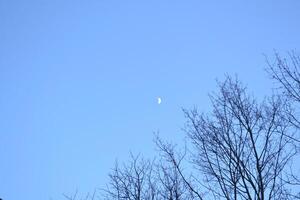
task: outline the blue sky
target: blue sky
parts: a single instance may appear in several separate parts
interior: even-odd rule
[[[300,40],[300,2],[296,0],[276,1],[164,1],[160,0],[146,1],[115,1],[111,0],[69,1],[54,0],[44,1],[25,1],[3,0],[0,4],[0,155],[1,162],[0,173],[0,197],[4,199],[63,199],[61,193],[73,193],[77,188],[83,193],[105,185],[107,178],[107,174],[114,163],[115,159],[126,160],[130,151],[143,154],[150,157],[154,155],[153,132],[159,130],[162,137],[179,143],[184,136],[181,130],[185,122],[181,109],[196,106],[201,110],[206,110],[209,106],[208,93],[216,89],[215,78],[223,79],[224,74],[237,74],[253,93],[259,97],[269,93],[272,84],[264,70],[265,64],[264,53],[272,57],[274,49],[282,53],[291,50],[299,50]],[[156,96],[162,96],[162,103],[158,106]]]

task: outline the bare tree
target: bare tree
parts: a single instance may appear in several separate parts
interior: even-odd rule
[[[238,80],[228,77],[224,82],[219,83],[220,93],[212,95],[211,99],[213,110],[209,115],[200,113],[195,109],[190,111],[184,110],[187,120],[186,132],[192,143],[190,156],[193,167],[197,169],[198,173],[191,175],[191,179],[187,180],[184,176],[181,167],[172,148],[168,145],[160,145],[161,149],[174,165],[185,182],[187,186],[198,199],[247,199],[251,200],[278,199],[287,199],[291,198],[291,194],[285,186],[286,183],[285,178],[286,166],[296,153],[294,144],[292,139],[293,135],[290,131],[290,125],[285,113],[285,102],[280,97],[276,96],[266,100],[259,104],[251,97],[247,93],[246,89]],[[195,188],[201,188],[201,193]],[[194,183],[198,183],[198,187],[195,187]]]
[[[156,187],[153,179],[152,178],[153,168],[153,164],[149,161],[139,157],[140,156],[133,156],[131,153],[131,161],[127,164],[126,164],[121,168],[117,162],[112,173],[109,174],[110,180],[109,184],[105,190],[105,199],[130,200],[152,200],[156,199],[157,192],[156,191]]]
[[[138,156],[131,156],[131,160],[129,164],[125,164],[123,167],[119,167],[119,164],[116,164],[111,174],[109,175],[110,179],[110,183],[104,191],[104,195],[106,199],[113,199],[136,200],[185,200],[192,199],[192,196],[186,186],[184,182],[179,174],[180,171],[175,168],[163,158],[155,162],[143,159]]]
[[[255,199],[259,200],[270,199],[283,199],[287,198],[287,191],[283,184],[282,179],[286,165],[296,153],[289,134],[289,124],[286,118],[284,110],[285,104],[280,97],[273,97],[259,104],[251,97],[247,94],[246,89],[238,80],[234,80],[228,77],[224,82],[219,84],[220,93],[211,96],[213,110],[210,115],[201,114],[195,109],[191,111],[185,111],[188,120],[187,129],[187,133],[194,146],[192,162],[203,175],[205,180],[209,186],[207,188],[213,196],[218,199]]]
[[[286,107],[286,112],[289,118],[290,123],[294,126],[296,131],[298,132],[293,138],[298,148],[298,152],[300,149],[300,134],[299,136],[300,124],[299,108],[300,102],[300,57],[293,51],[289,51],[287,58],[282,57],[277,53],[275,53],[275,62],[271,62],[267,59],[268,66],[267,71],[271,77],[279,87],[279,91],[281,92],[281,95],[287,99],[289,103],[289,107]],[[299,167],[297,168],[293,167],[290,174],[288,174],[286,178],[287,178],[286,183],[288,183],[291,187],[300,186],[300,179],[298,175],[295,175],[295,170],[299,171]],[[300,194],[292,196],[296,198],[300,199]]]
[[[291,104],[295,104],[295,103],[299,105],[300,101],[300,57],[293,51],[288,53],[288,58],[283,58],[277,53],[275,53],[275,62],[271,62],[267,59],[268,66],[267,70],[273,80],[275,80],[279,87],[283,93],[283,95],[289,99]],[[299,112],[294,106],[287,111],[290,113],[290,122],[299,129],[300,125],[299,115],[295,112]]]
[[[182,164],[185,159],[187,152],[187,150],[186,145],[183,152],[179,152],[175,150],[175,145],[169,143],[161,140],[162,139],[157,136],[156,135],[155,142],[156,144],[159,149],[161,159],[168,165],[171,170],[170,169],[168,174],[167,172],[167,177],[172,177],[177,179],[177,182],[180,182],[182,189],[180,189],[181,193],[183,193],[185,197],[184,199],[196,199],[203,200],[203,198],[204,194],[200,191],[196,184],[194,183],[193,178],[191,172],[189,176],[186,175],[182,166]],[[163,164],[160,165],[163,166]],[[169,172],[171,171],[172,173]]]
[[[226,77],[225,81],[218,83],[219,91],[210,95],[212,108],[211,113],[201,113],[197,109],[183,110],[187,120],[185,130],[189,141],[183,150],[179,150],[172,144],[162,141],[158,136],[155,141],[159,151],[159,159],[151,161],[132,155],[129,163],[120,166],[117,162],[109,176],[110,181],[102,196],[104,199],[131,200],[202,200],[206,199],[225,200],[279,200],[300,199],[299,190],[300,182],[298,177],[290,173],[292,162],[297,154],[297,144],[295,122],[291,123],[291,115],[295,117],[294,112],[290,112],[291,100],[298,102],[296,96],[286,93],[292,90],[285,88],[290,86],[292,78],[288,79],[284,73],[297,75],[298,71],[293,72],[289,71],[280,64],[278,79],[284,76],[284,80],[280,82],[285,92],[286,98],[282,95],[274,95],[259,102],[247,92],[247,90],[237,78]],[[276,68],[271,68],[271,73],[277,73]]]
[[[121,170],[117,164],[114,172],[110,175],[111,183],[107,194],[114,199],[132,199],[136,200],[143,199],[219,199],[234,200],[243,199],[254,200],[295,199],[298,195],[292,195],[287,185],[291,182],[288,178],[288,165],[296,153],[293,131],[286,112],[286,101],[279,96],[273,96],[259,103],[247,93],[246,89],[238,80],[227,77],[224,82],[219,83],[219,93],[211,95],[212,112],[208,114],[200,113],[196,109],[184,110],[187,120],[186,129],[187,135],[191,142],[190,146],[181,153],[175,151],[175,146],[162,141],[157,137],[156,143],[160,150],[160,162],[155,163],[156,171],[149,162],[139,162],[133,157],[133,161]],[[191,166],[183,168],[182,162],[186,157],[187,151]],[[196,169],[189,173],[183,169]]]

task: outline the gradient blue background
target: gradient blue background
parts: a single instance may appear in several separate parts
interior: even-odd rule
[[[289,50],[297,49],[300,44],[300,0],[246,1],[179,1],[175,0],[135,1],[92,0],[86,1],[66,0],[28,1],[0,0],[0,7],[0,197],[6,200],[23,200],[62,199],[61,193],[71,194],[77,188],[83,193],[90,191],[97,187],[103,187],[107,181],[107,174],[114,163],[115,159],[126,160],[130,150],[135,153],[140,152],[150,157],[154,155],[155,148],[152,142],[153,132],[159,130],[162,137],[179,143],[184,136],[181,130],[185,122],[181,109],[196,106],[201,110],[206,110],[209,106],[208,92],[216,89],[215,78],[223,79],[225,74],[237,74],[259,98],[271,91],[272,84],[264,70],[266,66],[263,53],[272,56],[274,48],[283,53]],[[158,106],[156,96],[162,96],[162,104]]]

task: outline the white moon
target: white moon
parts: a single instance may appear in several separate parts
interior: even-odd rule
[[[161,104],[162,100],[159,96],[157,99],[157,103],[160,104]]]

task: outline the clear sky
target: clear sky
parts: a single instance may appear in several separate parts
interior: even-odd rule
[[[73,193],[77,188],[83,193],[105,185],[107,178],[107,174],[114,163],[115,159],[126,160],[131,150],[135,153],[141,152],[147,156],[154,156],[153,132],[159,130],[162,137],[179,142],[184,135],[181,129],[185,122],[181,109],[196,106],[201,110],[207,110],[209,103],[207,93],[216,89],[215,78],[223,79],[225,74],[237,74],[259,98],[270,92],[271,82],[264,71],[265,61],[263,54],[272,55],[274,48],[283,53],[289,50],[300,50],[300,0],[246,1],[209,1],[191,0],[186,1],[168,0],[135,1],[93,0],[85,1],[69,0],[27,1],[0,0],[0,164],[0,197],[6,200],[25,200],[62,199],[61,193]],[[162,97],[162,103],[157,105],[157,96]]]

